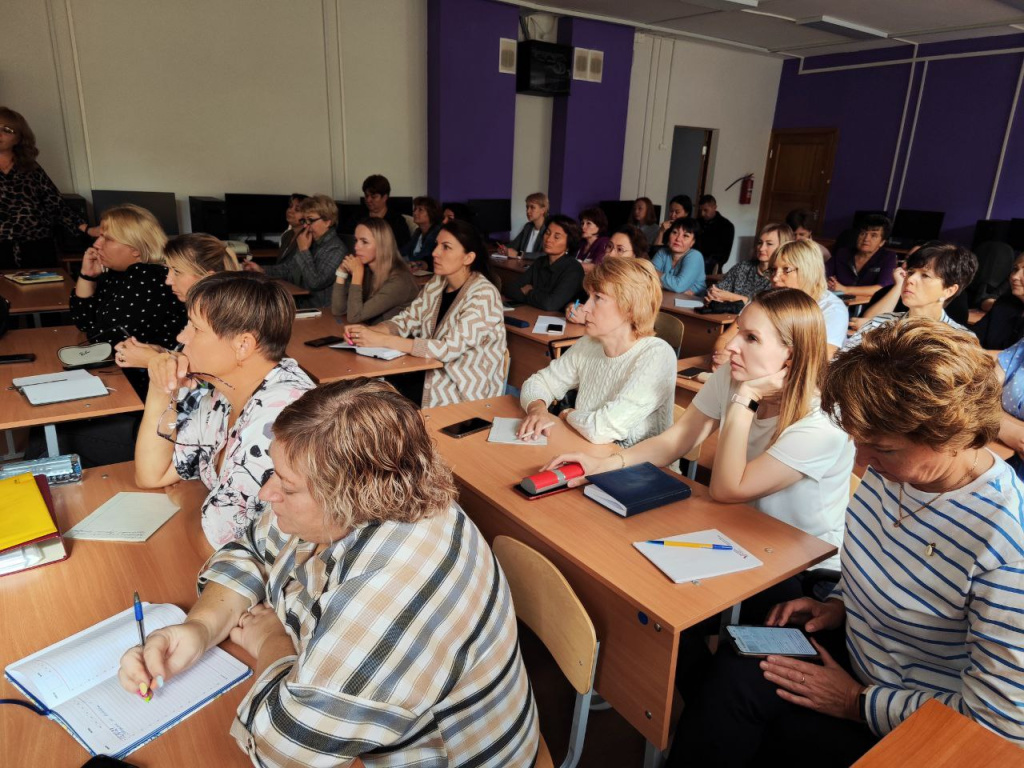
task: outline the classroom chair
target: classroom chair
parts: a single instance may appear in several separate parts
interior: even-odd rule
[[[697,472],[698,462],[701,453],[702,443],[695,446],[686,454],[681,458],[688,462],[686,476],[690,479],[695,481]],[[686,408],[677,404],[674,406],[673,423],[677,422],[685,412]]]
[[[659,311],[655,320],[654,329],[656,336],[665,341],[673,348],[677,359],[680,357],[685,328],[684,324],[680,318],[665,312]]]
[[[592,621],[566,579],[548,559],[524,543],[506,536],[495,536],[492,549],[508,581],[517,617],[537,635],[577,693],[568,750],[560,768],[575,768],[581,756],[593,690],[599,646]],[[535,768],[543,768],[554,765],[547,746],[542,736]]]

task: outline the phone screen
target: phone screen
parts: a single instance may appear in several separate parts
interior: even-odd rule
[[[474,417],[448,426],[441,429],[443,433],[453,437],[463,437],[488,428],[491,426],[491,422],[478,417]]]
[[[564,324],[560,323],[550,323],[547,328],[549,333],[560,333],[564,332]]]
[[[337,336],[327,336],[311,340],[305,342],[305,346],[316,347],[321,347],[333,344],[345,342],[345,339]]]
[[[742,655],[759,656],[773,655],[812,658],[817,658],[818,653],[801,631],[795,628],[747,626],[732,625],[726,628],[729,635],[738,653]]]

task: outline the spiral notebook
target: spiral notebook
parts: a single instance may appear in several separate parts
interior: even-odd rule
[[[168,680],[148,702],[122,688],[117,679],[120,658],[126,649],[138,644],[138,632],[133,610],[129,609],[8,666],[4,674],[16,687],[64,728],[93,755],[102,754],[123,758],[206,705],[251,675],[250,669],[220,648],[212,648],[190,669]],[[146,629],[151,631],[184,621],[185,613],[171,604],[144,604]]]

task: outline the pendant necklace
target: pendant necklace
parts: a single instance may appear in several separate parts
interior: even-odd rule
[[[899,495],[898,519],[893,523],[893,527],[900,528],[904,519],[914,517],[923,509],[931,505],[946,493],[955,490],[971,480],[978,463],[980,452],[976,449],[975,460],[971,467],[960,479],[956,484],[948,490],[939,493],[907,514],[903,514],[904,483],[900,482]],[[929,547],[934,550],[934,547]]]

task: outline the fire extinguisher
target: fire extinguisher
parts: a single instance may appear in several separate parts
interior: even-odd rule
[[[751,173],[737,179],[726,188],[726,192],[738,183],[742,182],[740,187],[739,198],[739,204],[750,204],[752,200],[752,196],[754,184],[754,175]]]

